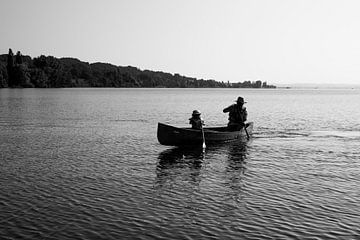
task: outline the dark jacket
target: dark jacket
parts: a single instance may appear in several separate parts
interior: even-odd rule
[[[247,111],[245,107],[235,104],[232,105],[228,107],[223,110],[224,113],[229,112],[229,121],[228,125],[243,125],[244,123],[247,119]]]
[[[201,129],[204,124],[204,122],[201,118],[197,117],[191,117],[189,120],[189,124],[191,124],[193,129]]]

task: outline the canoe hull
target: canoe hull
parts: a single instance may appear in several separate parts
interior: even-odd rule
[[[158,140],[162,145],[173,146],[199,145],[201,145],[203,140],[201,130],[197,130],[189,128],[180,128],[165,124],[161,123],[158,123],[157,136]],[[239,140],[247,140],[247,136],[245,130],[243,129],[239,131],[227,131],[226,127],[214,127],[212,128],[204,128],[204,132],[205,140],[206,144],[214,144],[224,142]],[[253,128],[253,123],[251,122],[247,124],[247,131],[251,137],[251,135]]]

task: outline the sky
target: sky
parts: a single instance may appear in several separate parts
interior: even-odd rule
[[[35,57],[42,55],[49,55],[57,57],[73,57],[88,62],[105,62],[120,66],[134,66],[144,70],[162,71],[186,76],[228,82],[237,82],[262,80],[270,84],[297,84],[301,83],[352,84],[360,83],[360,1],[354,0],[126,0],[0,0],[0,54],[6,54],[9,48],[16,52]]]

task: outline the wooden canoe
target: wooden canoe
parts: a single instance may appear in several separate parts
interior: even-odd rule
[[[163,145],[172,146],[201,145],[203,140],[202,139],[202,131],[190,128],[182,128],[176,127],[162,123],[158,123],[157,136],[159,142]],[[204,127],[204,135],[206,144],[213,144],[238,140],[247,140],[247,136],[244,128],[239,131],[230,131],[225,127]],[[251,137],[251,135],[253,128],[253,122],[251,122],[246,124],[246,130]]]

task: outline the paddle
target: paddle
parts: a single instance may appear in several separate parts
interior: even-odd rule
[[[249,134],[246,128],[247,127],[246,124],[244,124],[244,128],[247,138],[248,141],[250,138]]]
[[[202,146],[204,150],[206,148],[205,139],[203,127],[203,124],[201,124],[202,138],[203,142]]]

